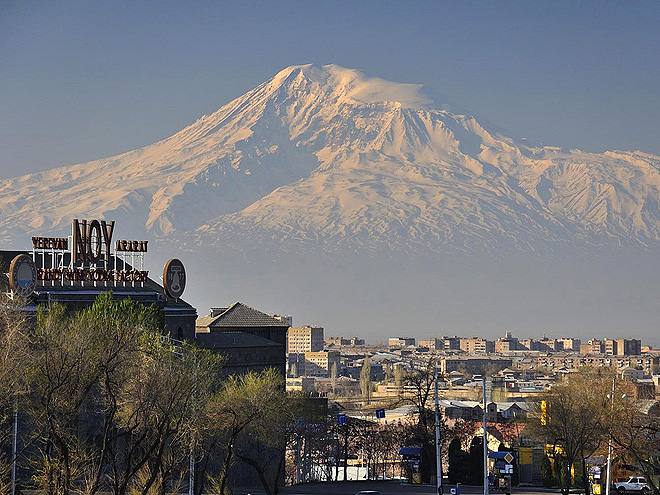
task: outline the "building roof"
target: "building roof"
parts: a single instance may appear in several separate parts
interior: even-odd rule
[[[237,302],[225,308],[213,308],[214,316],[209,315],[202,317],[197,320],[197,327],[208,327],[211,331],[216,328],[255,327],[279,327],[288,328],[289,325],[267,314],[250,307],[240,302]]]
[[[244,332],[212,332],[208,333],[196,333],[195,342],[202,347],[208,349],[248,348],[281,347],[281,345],[271,340],[248,333]]]

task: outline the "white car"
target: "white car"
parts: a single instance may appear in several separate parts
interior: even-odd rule
[[[644,494],[650,493],[651,490],[644,477],[630,477],[628,481],[615,483],[614,485],[618,493],[633,492],[640,492]]]

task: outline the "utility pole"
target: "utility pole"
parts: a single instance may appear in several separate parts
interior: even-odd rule
[[[442,478],[442,463],[440,437],[440,419],[439,404],[438,381],[438,373],[437,364],[436,362],[435,373],[435,431],[436,453],[436,486],[438,495],[443,495]]]
[[[344,463],[343,468],[344,476],[343,481],[346,482],[347,480],[347,468],[348,446],[348,422],[347,420],[344,426]]]
[[[487,430],[487,408],[486,385],[486,377],[485,372],[482,378],[482,393],[483,415],[483,479],[484,487],[483,491],[484,495],[489,495],[488,478],[488,453]]]
[[[16,495],[16,479],[17,457],[17,448],[18,426],[18,400],[19,399],[15,398],[14,405],[14,422],[13,429],[12,452],[12,465],[11,476],[12,486],[11,495]]]
[[[192,449],[191,451],[189,461],[189,486],[188,495],[194,495],[195,473],[195,462],[194,453]]]
[[[608,438],[608,451],[606,471],[606,484],[605,495],[610,495],[611,465],[612,446],[611,435]],[[616,378],[616,374],[614,374],[612,382],[611,405],[611,411],[613,411],[614,405],[615,386]]]

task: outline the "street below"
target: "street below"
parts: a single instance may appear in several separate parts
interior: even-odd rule
[[[437,493],[434,485],[413,485],[406,483],[391,481],[350,481],[348,482],[333,482],[302,484],[283,488],[280,493],[284,495],[315,495],[319,494],[336,495],[355,495],[358,491],[371,490],[379,491],[383,495],[427,495]],[[559,489],[551,489],[539,487],[521,487],[511,490],[512,495],[526,495],[559,494]],[[483,493],[483,487],[474,485],[460,485],[458,495],[475,495]],[[238,495],[264,495],[264,491],[259,489],[252,490],[238,489],[234,492]],[[444,495],[451,495],[450,489],[455,488],[455,485],[446,485],[444,491]],[[499,490],[491,490],[490,495],[503,495]]]

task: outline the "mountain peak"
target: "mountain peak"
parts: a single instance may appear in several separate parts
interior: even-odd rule
[[[335,64],[323,65],[306,64],[287,67],[278,73],[270,82],[273,86],[282,87],[288,84],[298,85],[303,80],[308,84],[318,85],[323,91],[332,93],[344,101],[368,104],[389,103],[395,103],[399,106],[405,108],[426,109],[432,107],[433,101],[424,91],[423,85],[391,82],[380,78],[370,76],[362,71],[343,67]]]

